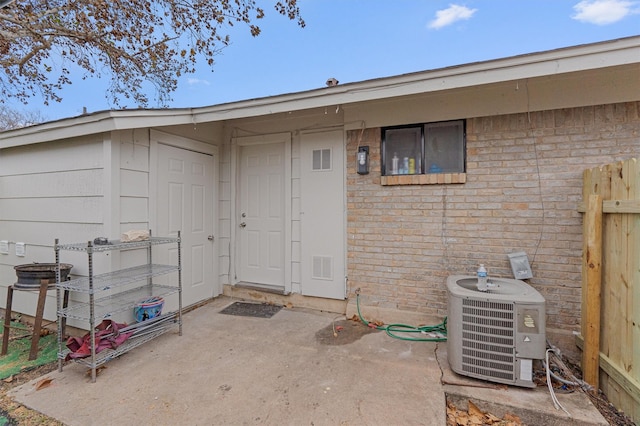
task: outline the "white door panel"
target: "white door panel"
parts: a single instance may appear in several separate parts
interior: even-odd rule
[[[343,135],[341,131],[304,134],[301,141],[301,288],[303,295],[339,299],[345,299],[345,220]]]
[[[177,236],[177,231],[181,231],[182,243],[182,263],[183,305],[187,306],[213,297],[215,288],[214,259],[213,235],[215,218],[214,213],[214,159],[213,155],[203,154],[158,143],[157,220],[158,224],[156,234],[166,236]],[[177,262],[177,252],[167,254],[172,262]]]
[[[284,143],[266,144],[242,146],[240,155],[239,222],[239,263],[238,277],[239,281],[278,286],[284,286],[284,249],[285,245],[284,182],[285,165],[284,160]]]

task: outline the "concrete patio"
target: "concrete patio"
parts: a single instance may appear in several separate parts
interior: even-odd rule
[[[335,345],[318,338],[318,331],[330,329],[333,321],[344,319],[336,314],[295,308],[284,308],[271,318],[255,318],[220,314],[220,310],[236,300],[221,297],[184,315],[183,336],[170,332],[107,364],[98,376],[96,383],[91,383],[84,366],[68,363],[62,372],[55,371],[45,376],[52,379],[50,386],[36,390],[36,380],[11,390],[10,396],[21,403],[69,425],[153,424],[216,425],[264,424],[271,425],[376,425],[381,424],[446,425],[446,395],[461,403],[471,398],[480,408],[509,411],[532,424],[542,418],[545,424],[608,424],[580,391],[557,396],[572,416],[553,408],[550,396],[541,388],[533,390],[494,385],[457,376],[446,364],[446,343],[410,342],[391,338],[381,331],[366,334],[351,343]]]

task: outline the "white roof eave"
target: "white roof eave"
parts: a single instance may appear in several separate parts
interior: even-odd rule
[[[514,80],[540,77],[640,63],[640,36],[500,59],[370,80],[331,87],[197,108],[116,110],[106,111],[55,121],[21,129],[0,133],[0,149],[9,147],[122,129],[202,123],[254,117],[272,114],[336,105],[346,105],[354,103],[483,85]]]

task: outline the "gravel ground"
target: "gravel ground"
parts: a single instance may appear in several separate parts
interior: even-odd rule
[[[27,408],[15,402],[7,396],[7,391],[14,387],[21,385],[42,376],[51,371],[57,369],[57,361],[52,363],[43,365],[29,370],[23,371],[0,382],[0,424],[11,425],[22,425],[26,426],[39,425],[63,426],[63,424],[36,411]]]

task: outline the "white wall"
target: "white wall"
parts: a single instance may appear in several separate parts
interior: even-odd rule
[[[133,229],[149,229],[149,133],[147,129],[140,129],[100,134],[0,150],[0,240],[10,240],[10,254],[0,256],[0,300],[3,307],[6,302],[6,287],[16,282],[14,266],[33,262],[44,263],[55,263],[54,241],[57,237],[61,244],[83,242],[102,236],[112,239],[118,239],[122,232]],[[94,255],[94,274],[146,261],[146,252],[139,250],[125,253],[99,253]],[[60,251],[61,262],[74,264],[72,274],[85,276],[88,272],[88,260],[86,254],[76,252]],[[31,315],[35,312],[36,292],[19,291],[14,293],[13,310]],[[45,307],[45,318],[55,320],[55,292],[50,290]],[[15,242],[25,242],[26,257],[15,256]]]
[[[0,150],[0,240],[10,240],[10,254],[0,256],[0,299],[3,307],[6,300],[5,288],[16,281],[14,266],[33,262],[50,263],[56,261],[53,246],[56,237],[65,242],[85,241],[101,234],[105,217],[104,195],[105,189],[103,143],[103,135],[95,135],[82,138],[78,138],[46,144],[38,144]],[[19,291],[14,296],[13,309],[30,314],[35,312],[36,296],[34,292]],[[55,316],[55,293],[50,291],[44,316],[52,320]],[[63,261],[77,265],[79,270],[86,269],[86,260],[72,255]],[[25,242],[27,254],[23,257],[15,256],[15,242]]]

